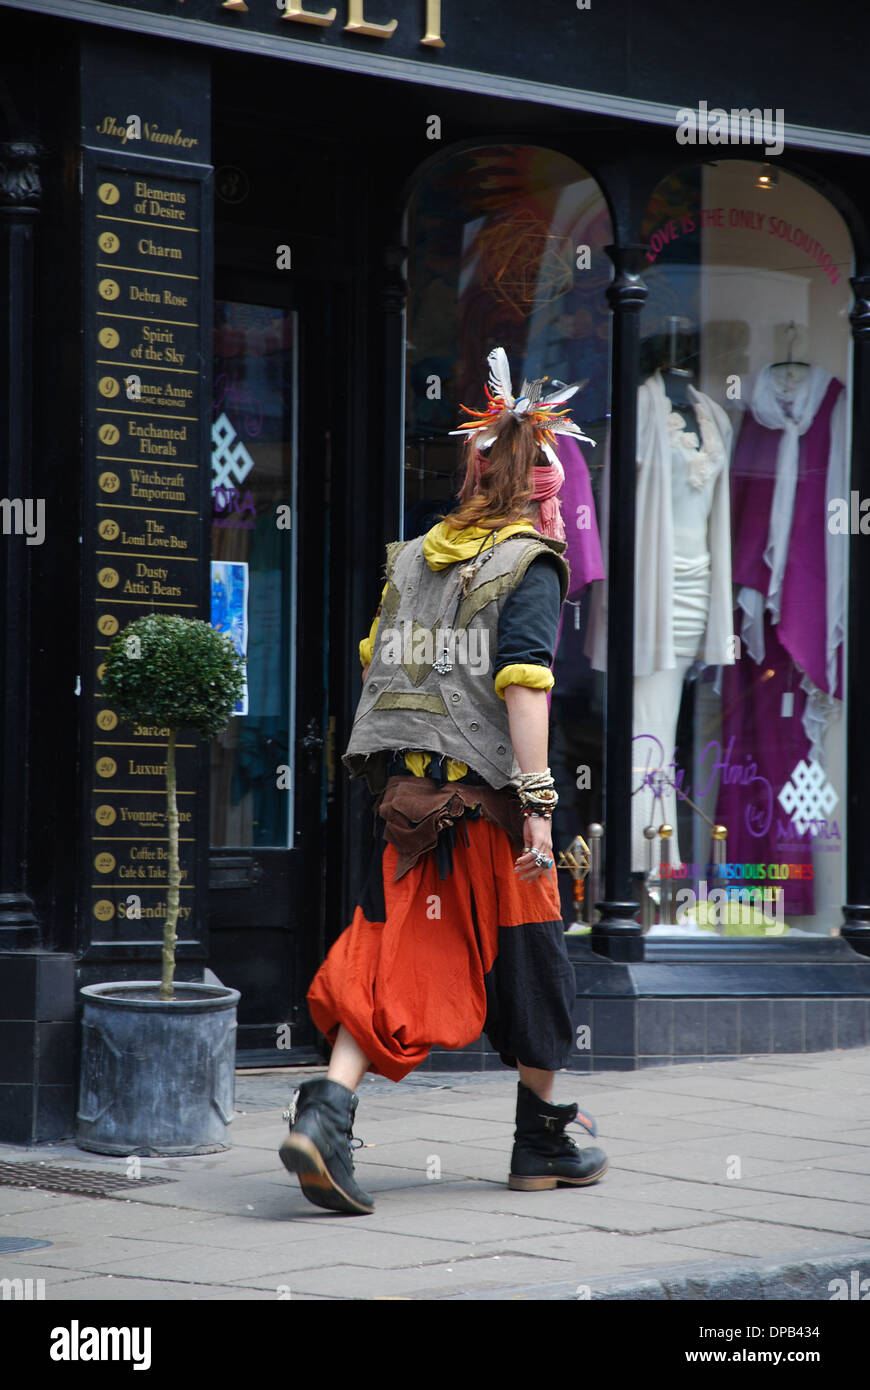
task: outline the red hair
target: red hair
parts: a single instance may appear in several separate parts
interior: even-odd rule
[[[467,442],[465,479],[459,494],[460,506],[443,518],[445,523],[457,531],[472,526],[504,525],[527,519],[528,506],[535,488],[534,467],[545,459],[536,440],[532,421],[526,417],[516,417],[506,411],[502,418],[491,427],[496,436],[486,455],[486,468],[481,471],[475,459],[478,451],[475,434]]]

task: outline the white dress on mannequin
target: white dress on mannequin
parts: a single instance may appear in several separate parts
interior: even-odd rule
[[[712,666],[733,664],[729,463],[733,431],[726,412],[709,396],[688,386],[702,436],[699,442],[669,400],[661,373],[657,371],[638,389],[635,562],[634,691],[633,736],[648,735],[633,742],[634,789],[655,769],[672,780],[675,734],[684,679],[695,659]],[[676,829],[676,795],[671,789],[655,804],[651,787],[645,786],[632,797],[632,869],[643,870],[650,866],[649,846],[642,833],[644,826],[668,821]],[[607,632],[607,581],[593,585],[586,653],[595,669],[606,670]],[[609,471],[606,467],[602,501],[603,531],[608,534],[610,502]],[[671,862],[679,862],[679,847],[673,835]],[[660,859],[657,848],[651,864],[656,870]]]
[[[688,429],[685,417],[669,403],[668,425],[670,462],[673,556],[671,606],[674,666],[635,677],[633,711],[634,786],[648,773],[657,787],[646,785],[632,797],[632,869],[658,869],[661,842],[654,842],[652,857],[643,830],[646,825],[672,824],[671,863],[681,862],[677,830],[677,797],[672,785],[676,729],[684,679],[699,653],[709,620],[712,570],[709,525],[717,479],[727,464],[724,441],[711,416],[700,403],[695,406],[703,440]]]

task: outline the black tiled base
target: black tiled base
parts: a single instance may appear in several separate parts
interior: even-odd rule
[[[633,1069],[714,1060],[739,1060],[740,1056],[798,1054],[870,1045],[870,998],[718,998],[696,999],[665,998],[599,999],[584,997],[576,1001],[574,1019],[576,1044],[566,1064],[566,1070],[580,1072]],[[458,1051],[434,1050],[423,1065],[426,1070],[507,1070],[483,1038]]]
[[[25,1146],[74,1137],[78,1055],[78,1029],[74,1019],[75,994],[74,957],[36,950],[28,953],[4,955],[0,972],[0,1142]]]

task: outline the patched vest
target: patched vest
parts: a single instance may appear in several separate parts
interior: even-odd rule
[[[423,750],[461,760],[493,787],[505,787],[519,771],[510,740],[507,706],[494,690],[500,616],[506,600],[525,575],[530,563],[541,554],[556,554],[563,602],[568,590],[569,570],[561,556],[566,544],[526,532],[485,547],[476,559],[482,562],[470,578],[467,570],[475,561],[459,561],[434,572],[423,557],[423,538],[387,545],[387,584],[371,660],[346,752],[342,759],[352,776],[364,776],[374,794],[384,789],[389,752],[397,750]]]

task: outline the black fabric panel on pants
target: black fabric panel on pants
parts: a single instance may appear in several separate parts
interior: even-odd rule
[[[505,1065],[516,1068],[518,1058],[524,1065],[548,1071],[559,1070],[567,1065],[573,1045],[574,972],[564,943],[564,924],[560,921],[499,927],[497,957],[485,980],[488,1011],[483,1032]]]
[[[368,875],[359,898],[359,905],[366,920],[373,923],[385,923],[386,914],[383,880],[383,858],[386,845],[384,834],[385,823],[379,815],[375,815],[375,840],[372,851]]]

